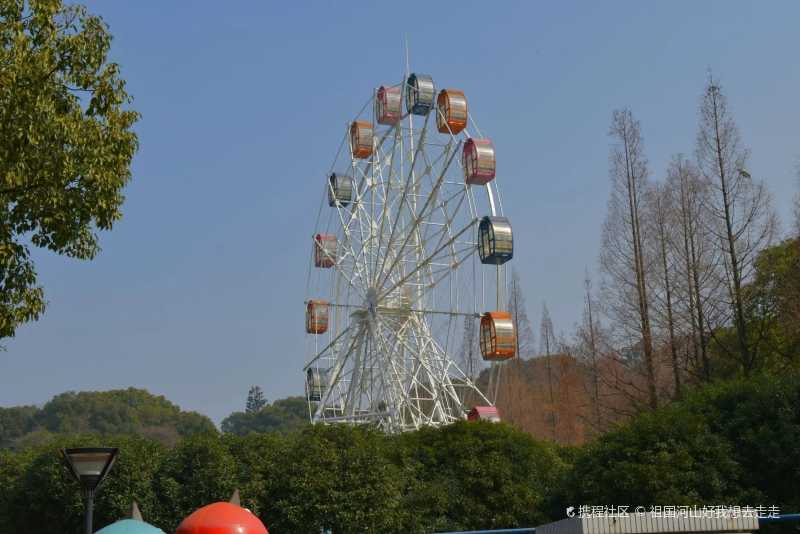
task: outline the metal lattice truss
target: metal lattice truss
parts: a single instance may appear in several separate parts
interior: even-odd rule
[[[496,182],[483,186],[466,186],[461,165],[461,150],[469,131],[456,135],[439,133],[435,127],[435,109],[425,117],[406,114],[396,125],[376,128],[373,155],[368,159],[354,159],[348,149],[349,138],[346,134],[334,170],[352,174],[352,202],[331,207],[324,201],[319,221],[328,219],[326,227],[317,229],[337,236],[336,262],[332,269],[314,269],[309,279],[309,298],[327,298],[330,303],[328,332],[324,335],[310,336],[305,371],[311,369],[321,377],[321,390],[315,394],[308,390],[310,416],[314,422],[373,423],[389,433],[448,424],[465,417],[467,404],[493,405],[452,356],[461,343],[465,316],[477,321],[483,311],[501,301],[505,279],[504,267],[484,266],[476,257],[478,219],[485,215],[500,215],[502,210]]]

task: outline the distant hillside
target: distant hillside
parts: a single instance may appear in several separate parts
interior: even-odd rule
[[[40,408],[29,406],[0,408],[0,448],[16,448],[44,441],[54,434],[78,433],[97,434],[136,434],[152,438],[170,446],[182,437],[203,432],[215,432],[216,428],[209,418],[196,412],[183,411],[164,397],[154,395],[145,390],[130,388],[123,390],[115,390],[100,392],[70,392],[59,394]]]

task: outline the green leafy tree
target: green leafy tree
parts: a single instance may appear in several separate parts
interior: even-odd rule
[[[782,510],[794,510],[800,507],[800,415],[800,378],[796,372],[779,376],[766,374],[714,384],[694,392],[684,400],[650,413],[643,414],[578,451],[573,467],[562,481],[553,506],[554,514],[567,506],[619,504],[648,506],[666,503],[678,505],[714,505],[720,503],[748,505],[777,505]]]
[[[276,431],[285,432],[301,428],[309,424],[308,406],[305,397],[296,396],[277,400],[271,404],[266,405],[256,412],[235,412],[223,420],[221,426],[223,432],[241,435],[246,435],[250,433],[272,432]]]
[[[217,430],[209,418],[195,412],[185,412],[162,396],[153,395],[145,390],[130,388],[124,390],[114,390],[102,392],[68,392],[57,395],[40,409],[33,407],[24,407],[0,409],[0,445],[16,448],[47,443],[53,435],[80,433],[105,435],[124,434],[134,434],[150,437],[168,445],[175,444],[181,437],[199,433],[213,433]]]
[[[268,433],[252,433],[245,436],[225,434],[222,439],[236,462],[236,486],[240,491],[242,505],[258,516],[268,527],[272,527],[273,520],[276,516],[276,507],[271,504],[271,499],[282,494],[281,478],[279,474],[284,468],[293,440],[283,433],[272,432]]]
[[[235,459],[217,434],[198,434],[185,439],[169,452],[162,463],[155,485],[159,506],[158,517],[162,519],[158,526],[168,532],[173,532],[181,520],[198,508],[214,502],[227,501],[236,488],[238,470]]]
[[[130,100],[117,64],[107,61],[112,38],[104,22],[80,6],[64,6],[60,0],[0,0],[0,339],[12,336],[20,324],[37,319],[45,309],[44,292],[38,281],[28,245],[49,249],[56,253],[79,259],[92,259],[99,251],[97,230],[107,230],[121,217],[122,189],[129,180],[131,161],[138,146],[137,136],[131,129],[140,116],[126,107]]]
[[[316,425],[292,434],[289,448],[279,471],[275,473],[275,484],[270,491],[265,493],[259,508],[268,521],[268,526],[278,532],[318,532],[325,527],[339,534],[402,532],[398,520],[400,501],[400,471],[387,459],[385,435],[371,429],[339,425],[328,426]]]
[[[96,499],[95,524],[100,528],[121,518],[129,511],[132,499],[138,501],[147,515],[155,509],[155,494],[152,489],[152,482],[164,451],[162,446],[150,440],[129,436],[106,437],[100,444],[96,437],[85,436],[81,437],[61,437],[43,446],[30,449],[23,454],[17,452],[19,474],[11,481],[11,494],[7,501],[8,513],[5,526],[0,520],[0,533],[6,527],[8,532],[35,532],[45,534],[61,534],[65,532],[78,532],[82,526],[83,514],[83,504],[79,486],[66,471],[59,450],[64,447],[91,446],[115,446],[120,448],[121,452],[112,472],[97,494]],[[6,477],[1,466],[0,476]]]
[[[0,407],[0,448],[9,447],[16,440],[33,431],[35,426],[34,418],[38,410],[35,406],[19,406],[17,407],[4,408]]]
[[[426,532],[535,526],[548,521],[548,496],[567,467],[555,444],[538,441],[506,424],[462,422],[439,429],[426,429],[398,436],[396,452],[407,486],[402,490],[403,532]]]

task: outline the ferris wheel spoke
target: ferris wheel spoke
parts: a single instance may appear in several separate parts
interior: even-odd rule
[[[385,290],[381,294],[380,298],[384,298],[393,291],[402,285],[422,269],[427,267],[430,262],[443,250],[450,246],[450,244],[456,241],[460,236],[473,227],[476,221],[474,220],[459,231],[450,239],[444,243],[428,257],[418,263],[419,264],[407,274],[398,281]]]
[[[360,342],[363,336],[363,330],[360,329],[353,337],[348,350],[344,352],[341,358],[337,360],[330,377],[329,382],[314,417],[316,421],[321,417],[326,405],[334,390],[338,386],[343,370],[352,351]]]
[[[435,184],[427,198],[425,203],[418,216],[415,217],[410,228],[405,233],[406,236],[400,248],[402,250],[408,243],[410,239],[414,236],[422,218],[426,216],[429,207],[433,205],[433,201],[436,197],[452,160],[457,151],[453,151],[443,168],[438,177]],[[396,265],[399,258],[398,256],[379,285],[379,287],[385,283],[389,275]]]
[[[380,269],[376,271],[376,275],[380,276],[384,269],[386,260],[388,257],[392,248],[396,234],[397,224],[400,219],[400,212],[405,204],[409,192],[410,186],[413,182],[414,178],[414,173],[418,157],[424,146],[426,136],[428,120],[430,115],[426,115],[420,139],[414,152],[410,162],[410,166],[400,200],[398,206],[398,213],[391,230],[387,245],[387,251],[381,263]]]
[[[307,362],[303,368],[303,372],[306,372],[310,368],[320,359],[334,347],[337,342],[341,339],[350,331],[350,327],[348,326],[327,345],[315,355],[312,359]]]

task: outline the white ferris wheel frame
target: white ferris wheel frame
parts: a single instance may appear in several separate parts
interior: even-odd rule
[[[504,213],[496,178],[482,186],[465,184],[460,156],[464,140],[471,138],[469,127],[483,138],[471,115],[461,134],[438,133],[435,118],[440,111],[435,104],[426,116],[415,116],[402,106],[402,117],[394,124],[379,128],[375,116],[371,122],[375,126],[372,155],[367,159],[355,159],[347,131],[326,179],[334,171],[344,148],[353,186],[351,202],[329,207],[324,195],[314,232],[318,232],[323,210],[331,210],[328,227],[337,233],[337,256],[333,268],[309,270],[309,298],[319,298],[320,288],[311,288],[312,271],[318,275],[318,284],[329,291],[329,328],[325,335],[309,336],[304,374],[314,368],[325,380],[318,401],[305,383],[310,416],[312,423],[374,424],[390,433],[453,423],[466,417],[467,403],[494,406],[503,364],[492,361],[486,394],[479,389],[474,376],[467,376],[451,353],[459,322],[478,319],[483,311],[504,309],[506,270],[504,265],[482,265],[477,259],[477,224],[484,215],[499,216]],[[469,261],[473,269],[472,292],[458,277]],[[488,213],[478,211],[483,207],[476,190],[485,190]],[[486,292],[494,283],[496,301],[486,302]],[[401,102],[405,103],[408,72],[401,83]],[[354,120],[375,102],[375,91]],[[476,288],[476,265],[480,272],[480,300]],[[436,290],[447,288],[448,298],[437,298]],[[415,131],[414,118],[424,121]],[[496,276],[484,276],[494,267]]]

